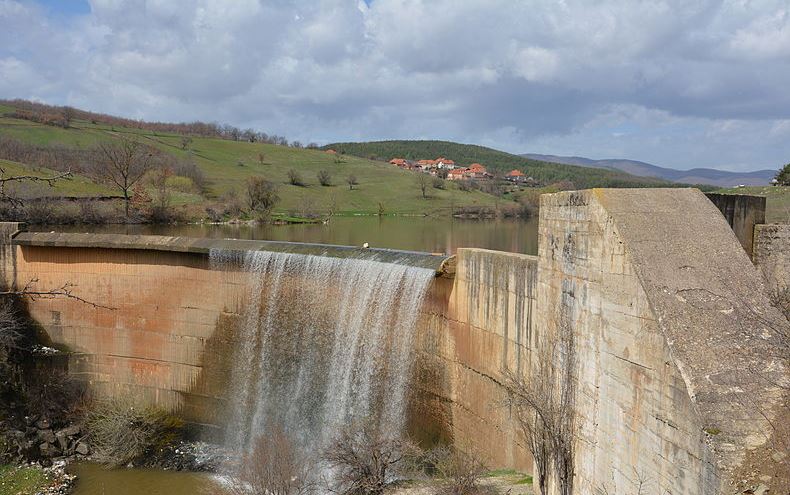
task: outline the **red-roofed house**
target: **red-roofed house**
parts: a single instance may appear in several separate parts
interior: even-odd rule
[[[487,172],[486,168],[482,165],[478,163],[472,163],[468,168],[465,174],[466,177],[472,179],[488,179],[493,176]]]
[[[454,161],[443,157],[438,157],[435,161],[437,168],[442,169],[453,169],[457,166],[456,165]]]
[[[336,150],[332,149],[328,149],[330,150],[326,150],[325,152],[331,154],[337,154]]]
[[[418,159],[417,164],[420,168],[424,170],[428,170],[435,167],[437,165],[436,164],[435,160],[419,160]]]
[[[394,165],[401,167],[405,167],[409,165],[408,164],[406,160],[401,158],[394,158],[388,162],[391,164]]]
[[[514,169],[505,175],[505,179],[511,182],[520,183],[526,181],[527,178],[525,174],[518,170]]]

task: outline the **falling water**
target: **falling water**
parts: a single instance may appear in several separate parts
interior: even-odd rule
[[[405,425],[407,395],[414,353],[412,345],[416,320],[428,286],[434,275],[434,270],[367,259],[354,259],[259,251],[240,252],[211,251],[212,265],[217,269],[240,265],[251,274],[233,367],[228,441],[230,447],[244,451],[272,424],[284,429],[299,448],[317,450],[331,441],[342,427],[359,420],[374,421],[381,433],[396,435],[401,433]]]

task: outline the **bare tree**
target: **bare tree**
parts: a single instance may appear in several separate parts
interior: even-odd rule
[[[76,110],[72,107],[64,106],[61,113],[62,113],[64,128],[68,128],[74,119],[76,115]]]
[[[393,472],[408,459],[419,454],[419,448],[409,440],[384,434],[378,431],[373,423],[368,423],[354,425],[343,430],[324,452],[324,461],[337,473],[332,491],[345,495],[379,495],[383,493]]]
[[[319,182],[322,186],[331,186],[331,176],[330,172],[324,169],[322,169],[317,173],[317,177]]]
[[[346,180],[349,186],[350,190],[353,190],[354,186],[358,184],[358,182],[357,177],[353,174],[349,174],[349,175]]]
[[[130,191],[139,182],[152,167],[154,155],[154,150],[135,140],[122,138],[116,142],[103,143],[98,146],[98,152],[102,159],[94,168],[93,173],[98,179],[121,190],[125,203],[125,216],[129,217]]]
[[[423,199],[427,199],[427,191],[430,184],[430,175],[423,173],[417,173],[416,183],[421,192]]]
[[[182,150],[186,150],[193,141],[193,138],[187,135],[183,135],[180,140]]]
[[[474,495],[489,492],[480,483],[481,479],[487,471],[485,464],[476,452],[472,451],[467,452],[456,447],[437,447],[426,454],[427,462],[434,467],[436,475],[439,479],[439,493],[446,495]]]
[[[543,340],[538,344],[535,362],[529,377],[510,371],[505,372],[505,382],[508,393],[507,404],[514,413],[526,445],[533,457],[538,489],[546,495],[549,477],[554,475],[560,495],[571,495],[573,490],[575,433],[576,351],[573,330],[566,316],[563,316],[553,343]]]

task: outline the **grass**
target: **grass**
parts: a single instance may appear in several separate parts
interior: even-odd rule
[[[719,190],[715,192],[730,194],[742,194],[762,196],[766,197],[766,222],[771,223],[790,223],[790,186],[749,186],[741,188],[728,188]]]
[[[0,468],[0,495],[27,495],[36,493],[46,487],[49,481],[43,471],[37,468],[19,467],[3,465]]]
[[[181,149],[181,136],[175,134],[154,132],[91,123],[87,121],[75,121],[72,128],[67,129],[4,117],[0,121],[0,134],[39,145],[59,145],[84,148],[123,136],[135,136],[166,152],[179,157],[191,157],[203,171],[208,181],[206,194],[209,201],[196,194],[177,194],[172,203],[178,205],[193,205],[199,209],[228,193],[242,198],[245,179],[253,175],[260,175],[278,184],[281,201],[275,209],[277,213],[295,213],[310,209],[325,211],[331,209],[338,215],[375,214],[381,210],[388,214],[449,214],[455,207],[484,206],[490,207],[509,202],[478,191],[465,192],[450,182],[445,190],[430,188],[428,199],[423,199],[416,183],[417,173],[402,170],[386,163],[350,156],[337,157],[319,150],[300,149],[268,144],[241,142],[212,138],[195,137],[187,150]],[[292,169],[297,170],[306,183],[305,188],[288,184],[288,172]],[[320,185],[316,176],[321,169],[331,172],[333,186],[326,187]],[[356,175],[358,183],[351,191],[345,181],[350,174]],[[258,160],[262,153],[263,161]]]

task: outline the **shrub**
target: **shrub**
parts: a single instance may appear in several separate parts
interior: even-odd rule
[[[184,422],[155,407],[137,407],[128,401],[120,399],[106,399],[98,403],[88,412],[86,424],[95,458],[99,462],[110,467],[118,467],[133,463],[143,457],[157,453],[180,438]]]
[[[289,182],[291,185],[303,187],[306,186],[300,174],[294,169],[290,169],[287,174]]]
[[[433,188],[438,189],[445,189],[445,182],[442,178],[438,177],[435,177],[432,182],[432,184]]]
[[[277,192],[277,187],[273,182],[269,181],[262,177],[258,176],[252,176],[247,179],[246,184],[246,192],[247,206],[251,212],[270,212],[279,200],[279,196]]]
[[[328,170],[321,169],[317,174],[317,178],[319,182],[322,186],[331,186],[331,175]]]
[[[405,465],[409,459],[420,455],[420,449],[410,440],[380,433],[371,422],[345,428],[324,452],[324,460],[335,473],[334,485],[331,489],[332,492],[348,495],[381,495],[395,472]]]
[[[491,487],[480,486],[480,481],[487,471],[486,467],[479,457],[473,453],[468,453],[452,447],[439,447],[428,453],[427,458],[433,469],[436,476],[439,480],[439,493],[450,495],[472,495],[492,492]]]
[[[61,422],[77,416],[77,412],[85,397],[85,389],[84,384],[73,379],[63,370],[52,369],[48,372],[39,374],[26,388],[24,395],[25,402],[27,406],[28,414],[40,416],[46,418],[57,418]]]
[[[299,495],[308,493],[312,491],[315,483],[310,479],[312,462],[299,453],[288,437],[281,428],[267,428],[265,434],[258,437],[254,444],[251,452],[244,456],[239,470],[228,481],[216,490],[217,495]]]

